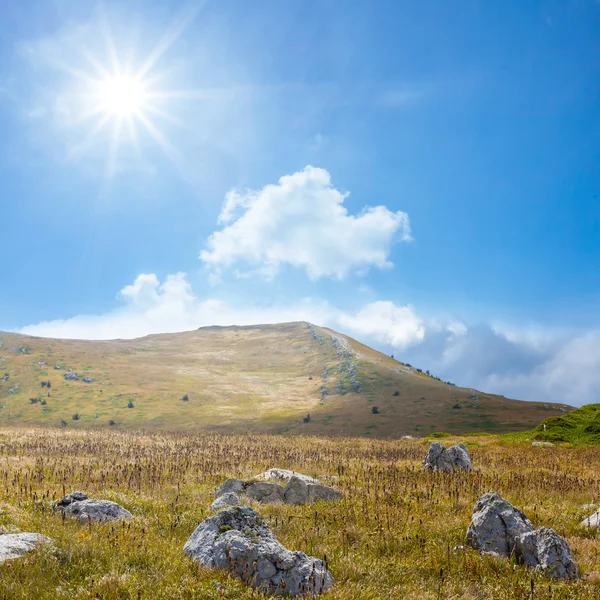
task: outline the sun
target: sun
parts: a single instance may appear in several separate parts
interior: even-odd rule
[[[133,60],[136,56],[135,48],[125,42],[122,55],[118,50],[119,45],[113,35],[106,13],[102,9],[99,19],[99,39],[105,43],[106,55],[98,48],[92,49],[83,44],[77,53],[65,61],[56,61],[54,66],[69,76],[71,90],[60,95],[60,107],[64,106],[68,122],[81,137],[70,145],[68,155],[71,160],[78,160],[106,145],[106,178],[111,179],[119,170],[119,155],[122,150],[130,161],[142,156],[142,145],[150,137],[178,169],[182,160],[181,155],[162,130],[163,126],[181,127],[182,121],[172,114],[168,106],[170,102],[190,98],[195,92],[191,90],[164,89],[166,82],[170,79],[168,70],[156,71],[157,63],[195,17],[200,5],[190,5],[167,29],[152,50],[136,65]]]
[[[98,102],[98,108],[100,112],[119,118],[128,118],[138,114],[146,108],[148,101],[148,94],[144,82],[139,80],[132,76],[124,75],[109,75],[98,82],[96,93]]]

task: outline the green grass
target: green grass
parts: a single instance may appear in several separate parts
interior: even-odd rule
[[[508,440],[521,441],[531,439],[556,443],[568,443],[574,445],[600,445],[600,404],[589,404],[577,409],[560,417],[551,417],[546,419],[539,425],[532,430],[516,434],[509,434],[504,437]]]

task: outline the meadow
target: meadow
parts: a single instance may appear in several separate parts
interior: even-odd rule
[[[491,436],[448,438],[444,444],[462,439],[472,452],[475,473],[440,474],[421,472],[421,462],[429,443],[427,439],[394,441],[296,436],[143,433],[93,430],[7,428],[0,431],[0,526],[46,534],[55,544],[0,566],[0,597],[7,599],[258,599],[264,596],[225,574],[200,567],[181,553],[183,545],[196,526],[208,515],[214,489],[227,477],[249,478],[270,467],[284,467],[312,475],[336,475],[335,485],[346,494],[344,501],[300,506],[280,505],[255,505],[284,546],[326,559],[335,578],[334,588],[324,597],[334,600],[386,598],[502,600],[511,598],[596,599],[600,596],[600,537],[595,530],[582,529],[577,524],[591,512],[582,505],[600,501],[600,450],[589,446],[537,448]],[[486,491],[496,491],[527,513],[536,527],[551,526],[568,539],[583,577],[574,583],[552,581],[508,560],[483,557],[472,549],[461,549],[475,500]],[[51,501],[73,490],[83,490],[93,497],[117,501],[136,516],[129,523],[80,525],[51,510]]]

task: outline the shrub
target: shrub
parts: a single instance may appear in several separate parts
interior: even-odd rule
[[[401,395],[398,393],[400,392],[396,390],[395,392],[394,390],[393,396],[397,397],[397,396]]]
[[[61,427],[65,427],[67,426],[67,422],[65,420],[61,420],[60,425],[61,423]]]
[[[307,413],[306,417],[303,418],[303,422],[306,423],[310,422],[311,421],[311,417],[309,413]]]
[[[371,410],[372,414],[379,414],[379,410],[378,406],[373,406]]]
[[[109,426],[114,426],[116,425],[115,421],[111,419],[110,421],[109,419]]]
[[[74,415],[73,413],[72,419],[75,420],[79,420],[80,418],[80,417],[79,413],[75,413]]]
[[[189,399],[188,394],[185,394],[182,398],[182,400],[186,402],[190,400]]]
[[[128,402],[127,407],[130,408],[134,408],[134,404],[132,399],[131,398]]]

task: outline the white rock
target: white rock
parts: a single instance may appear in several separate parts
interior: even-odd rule
[[[538,441],[534,441],[532,444],[533,447],[552,447],[555,445],[554,444],[550,442]]]
[[[516,540],[516,552],[523,562],[550,577],[557,579],[575,579],[579,577],[578,569],[573,559],[570,547],[565,539],[557,534],[554,530],[543,527],[537,530],[520,535]]]
[[[600,509],[585,519],[580,523],[581,526],[589,528],[600,528]]]
[[[50,539],[40,534],[24,532],[26,533],[8,534],[0,535],[0,564],[6,561],[22,557],[37,547],[37,546],[51,543]]]
[[[97,500],[87,499],[85,500],[72,502],[63,509],[67,516],[74,517],[79,521],[84,523],[90,521],[109,521],[128,520],[134,517],[132,514],[115,502],[104,500]]]
[[[450,472],[456,470],[463,470],[470,471],[473,469],[470,455],[464,444],[460,443],[447,449],[437,442],[433,442],[430,446],[428,453],[424,461],[423,466],[424,470],[443,471]]]
[[[534,531],[534,527],[524,513],[514,507],[496,493],[486,493],[480,497],[475,505],[471,522],[467,531],[467,543],[477,549],[487,552],[496,552],[505,556],[510,556],[515,546],[515,540],[520,535]]]
[[[574,579],[578,577],[578,570],[567,542],[552,529],[542,528],[536,530],[525,514],[495,493],[487,493],[480,497],[475,506],[471,523],[467,532],[467,543],[485,554],[496,554],[506,557],[514,555],[528,565],[552,578],[563,579]]]
[[[277,468],[272,468],[254,477],[258,480],[269,481],[273,480],[286,483],[293,477],[297,478],[310,483],[319,483],[318,479],[289,470]]]
[[[328,590],[333,585],[333,579],[324,562],[301,552],[293,552],[285,548],[276,538],[265,523],[251,508],[242,506],[224,510],[202,522],[187,540],[183,550],[185,554],[209,568],[215,568],[229,571],[252,587],[269,594],[284,595],[291,597],[306,596],[313,597]]]

